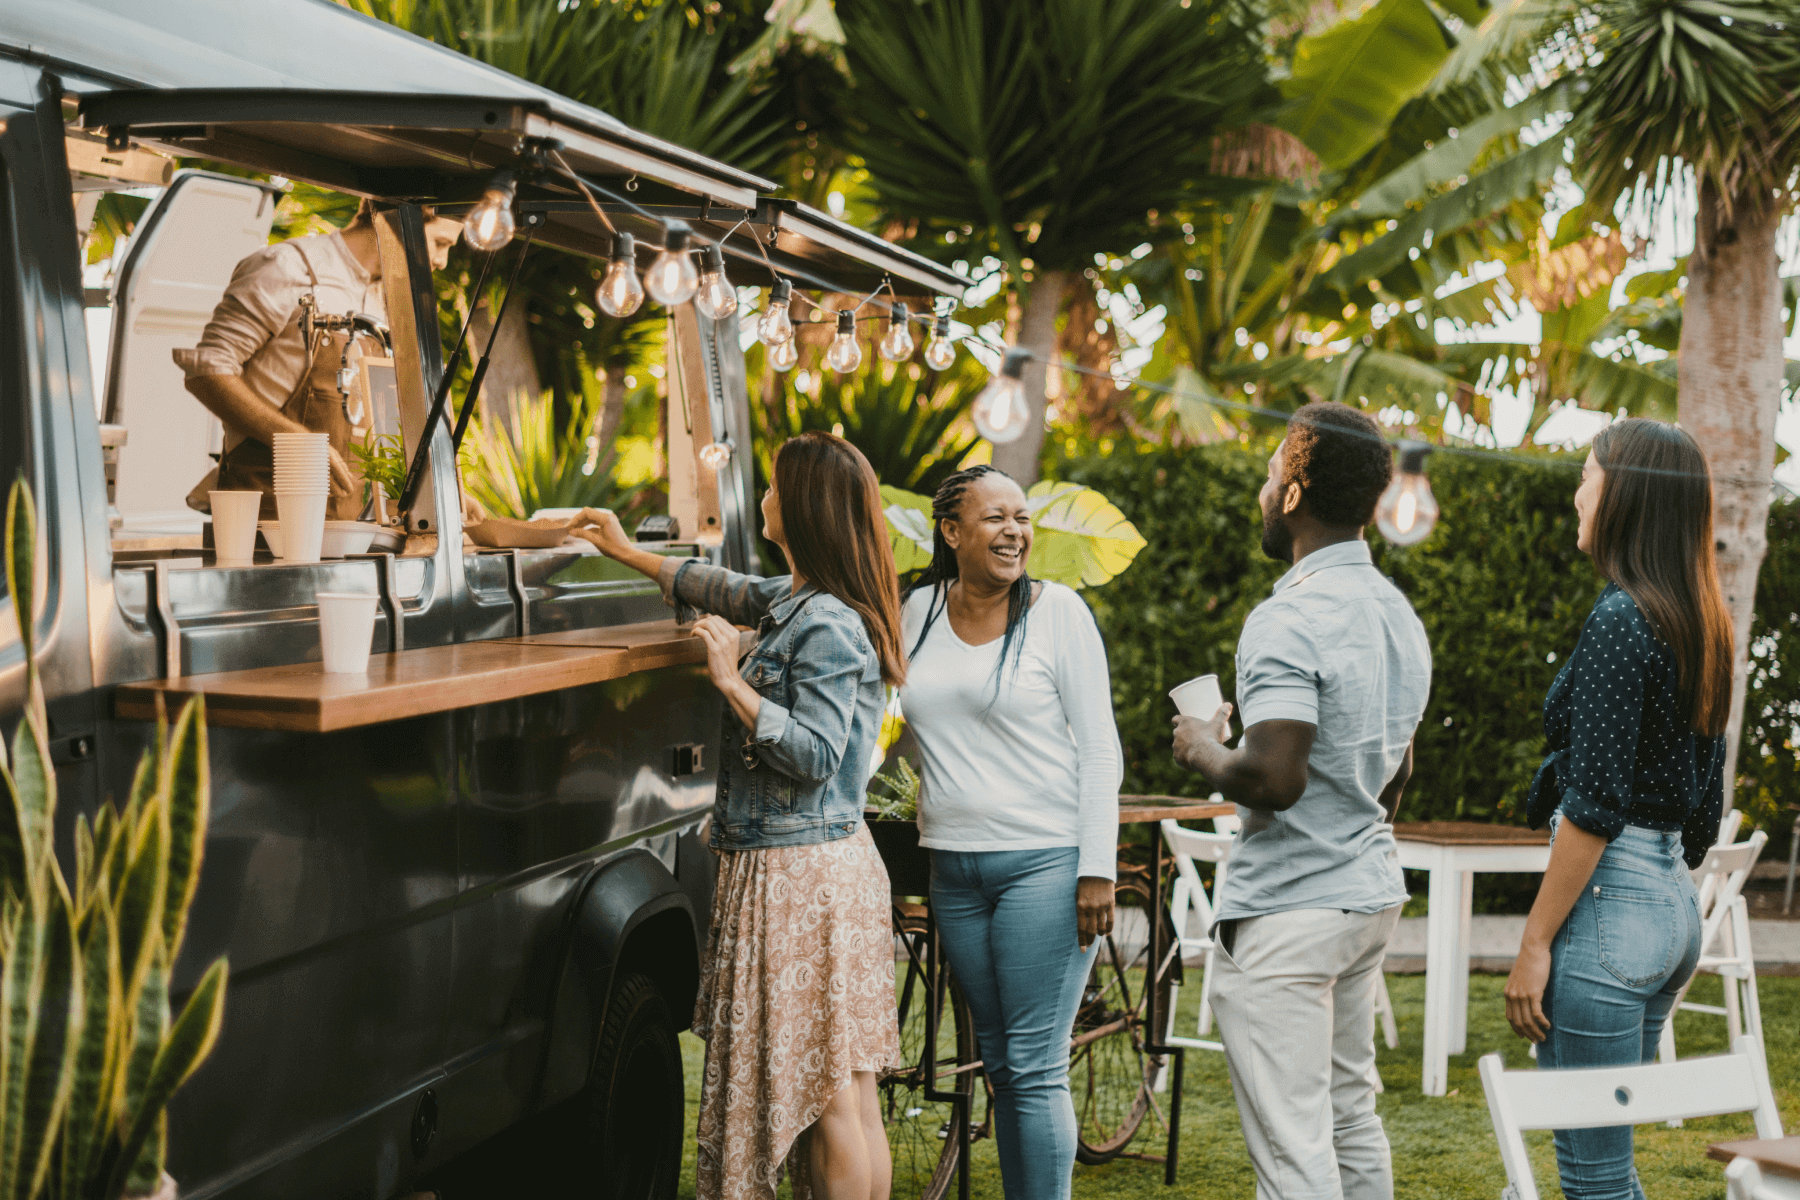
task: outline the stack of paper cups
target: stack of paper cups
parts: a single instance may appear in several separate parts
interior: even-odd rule
[[[330,489],[329,435],[322,433],[283,433],[273,434],[273,478],[285,561],[297,563],[319,562]]]

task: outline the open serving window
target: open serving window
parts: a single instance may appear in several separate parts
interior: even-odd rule
[[[446,361],[455,351],[438,336],[438,305],[422,230],[424,205],[443,215],[466,216],[498,180],[511,184],[516,238],[594,258],[613,257],[620,232],[634,235],[638,271],[651,266],[671,228],[687,228],[694,250],[718,243],[740,285],[784,277],[800,290],[865,294],[885,285],[921,312],[939,295],[958,296],[967,281],[932,262],[798,203],[766,197],[773,183],[632,130],[604,114],[548,93],[529,98],[280,90],[176,89],[94,92],[80,97],[78,137],[91,158],[102,151],[115,157],[151,154],[205,159],[397,206],[381,220],[384,291],[393,344],[394,388],[407,459],[420,467],[405,509],[413,537],[458,531],[456,467],[450,437],[471,397],[448,396]],[[754,518],[744,366],[735,312],[710,321],[691,304],[672,305],[666,372],[669,512],[686,537],[721,545],[723,561],[739,567],[753,563]],[[141,277],[186,300],[181,335],[193,335],[209,286],[221,293],[230,271],[210,262],[206,279],[162,279],[195,260],[166,255],[165,269]],[[182,173],[171,189],[212,190],[234,205],[232,228],[255,226],[253,191],[267,185]],[[108,420],[131,426],[135,383],[116,353],[108,394]],[[189,459],[218,431],[191,412],[193,400],[162,388],[197,428],[180,433]],[[721,441],[745,448],[714,470],[696,458],[700,448]],[[164,376],[167,346],[137,354]],[[503,278],[509,253],[502,239],[489,266]],[[130,464],[135,450],[129,442],[120,458]]]

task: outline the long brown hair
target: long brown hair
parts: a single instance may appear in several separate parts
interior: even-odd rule
[[[1713,533],[1713,497],[1708,463],[1691,435],[1671,424],[1636,417],[1615,422],[1596,436],[1591,449],[1605,475],[1594,519],[1591,556],[1598,570],[1628,594],[1675,658],[1680,699],[1695,732],[1708,736],[1723,734],[1728,721],[1732,686],[1733,628],[1718,576]]]
[[[881,663],[884,682],[897,687],[905,681],[906,661],[903,654],[897,572],[884,518],[877,477],[865,456],[850,442],[826,432],[810,430],[784,443],[775,457],[773,474],[783,529],[793,569],[811,583],[847,604],[863,618]]]

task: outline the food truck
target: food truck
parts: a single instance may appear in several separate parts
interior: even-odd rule
[[[206,695],[213,797],[203,873],[174,980],[177,1006],[209,961],[228,956],[231,976],[221,1040],[169,1111],[170,1168],[188,1197],[390,1197],[497,1133],[554,1113],[574,1124],[564,1144],[601,1196],[673,1196],[684,1129],[678,1031],[689,1024],[713,878],[704,830],[715,787],[721,702],[654,585],[581,546],[485,550],[464,538],[452,441],[460,394],[432,420],[448,358],[421,234],[425,205],[466,213],[503,169],[515,177],[517,239],[602,259],[631,231],[646,267],[675,219],[722,250],[739,283],[785,275],[801,291],[866,294],[885,283],[918,311],[962,288],[959,276],[807,207],[772,196],[775,184],[632,130],[612,117],[322,0],[0,0],[0,479],[24,473],[39,505],[43,579],[37,636],[61,800],[62,852],[76,816],[125,793],[159,707]],[[369,552],[331,561],[219,566],[183,497],[218,450],[219,424],[186,393],[169,350],[193,345],[240,257],[266,242],[277,192],[291,179],[382,202],[378,230],[399,431],[422,472],[401,526]],[[652,547],[748,570],[758,566],[747,388],[738,313],[710,321],[689,304],[669,313],[667,486],[675,536]],[[371,593],[379,606],[367,677],[323,674],[315,596],[322,591]],[[153,197],[106,289],[85,287],[80,247],[95,193],[126,188]],[[0,624],[0,715],[17,721],[25,671],[10,606]],[[719,442],[738,450],[714,468],[696,452]]]

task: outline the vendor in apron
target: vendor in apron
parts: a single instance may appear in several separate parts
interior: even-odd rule
[[[187,503],[205,512],[210,490],[261,490],[263,519],[275,519],[271,446],[275,432],[325,432],[330,442],[330,519],[357,519],[367,507],[366,487],[347,450],[368,432],[370,416],[355,380],[354,365],[361,354],[384,354],[376,329],[386,326],[373,207],[365,200],[351,223],[340,231],[273,244],[242,259],[195,348],[173,352],[190,392],[223,423],[224,435],[219,469],[197,483]],[[460,222],[427,212],[426,237],[432,269],[443,269],[461,228]]]

